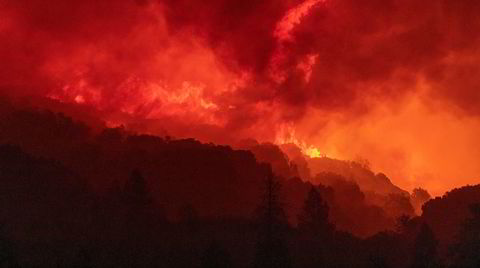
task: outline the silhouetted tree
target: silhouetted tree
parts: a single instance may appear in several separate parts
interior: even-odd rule
[[[201,267],[204,268],[227,268],[232,267],[232,264],[229,253],[218,243],[219,242],[213,241],[209,246],[202,257],[202,262]]]
[[[438,242],[436,240],[433,232],[427,224],[423,223],[420,228],[419,232],[415,240],[413,256],[412,268],[427,268],[438,267],[437,258],[437,246]]]
[[[289,254],[285,238],[285,233],[288,225],[282,202],[280,200],[280,184],[274,177],[270,169],[265,181],[262,201],[258,209],[259,225],[259,229],[257,247],[255,258],[254,266],[258,268],[267,268],[274,267],[278,268],[291,266]]]
[[[298,218],[298,228],[303,232],[307,233],[316,239],[321,239],[319,238],[327,239],[333,229],[332,225],[328,222],[329,209],[328,204],[324,202],[318,190],[314,187],[312,187],[304,203],[303,209],[301,213]]]
[[[467,219],[462,227],[458,237],[460,241],[455,245],[453,249],[455,256],[455,261],[458,266],[467,268],[480,267],[480,203],[478,203],[470,206],[471,217]]]
[[[320,267],[325,262],[326,250],[331,241],[331,237],[333,233],[333,227],[328,220],[329,208],[326,202],[325,203],[316,187],[312,186],[304,202],[303,208],[300,215],[298,217],[298,228],[300,235],[300,257],[299,261],[301,266],[316,267]]]

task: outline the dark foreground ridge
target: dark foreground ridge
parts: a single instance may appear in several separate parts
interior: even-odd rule
[[[201,143],[193,139],[178,139],[135,134],[121,128],[96,129],[62,114],[32,109],[18,109],[4,102],[0,119],[0,267],[480,267],[480,185],[462,187],[423,204],[423,214],[417,216],[414,211],[430,198],[424,189],[417,189],[412,195],[393,185],[384,174],[375,174],[362,164],[325,158],[316,160],[316,166],[305,166],[306,159],[289,159],[276,144],[245,143],[232,147]]]

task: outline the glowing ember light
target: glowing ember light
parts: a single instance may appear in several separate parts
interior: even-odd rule
[[[2,61],[8,65],[0,71],[0,95],[47,97],[68,106],[77,104],[98,113],[99,119],[109,121],[112,127],[121,124],[144,131],[170,131],[172,135],[189,137],[225,144],[250,137],[260,141],[295,144],[309,157],[320,157],[324,154],[337,159],[356,159],[357,155],[368,158],[373,169],[386,173],[397,185],[409,189],[421,185],[439,193],[460,184],[477,183],[480,172],[478,137],[480,132],[478,83],[480,55],[475,31],[478,6],[449,2],[391,6],[383,0],[359,4],[354,1],[331,2],[326,0],[274,1],[261,1],[238,10],[236,4],[228,5],[222,1],[214,1],[207,6],[193,1],[186,5],[173,1],[108,1],[99,5],[89,1],[74,1],[67,5],[29,1],[7,0],[0,3],[0,50]],[[112,15],[103,9],[110,6],[122,15]],[[282,125],[291,125],[291,131],[278,129]],[[227,25],[218,25],[228,17]],[[453,12],[436,12],[447,8]],[[250,41],[253,32],[257,42]],[[251,25],[258,26],[252,33]]]
[[[303,154],[311,158],[325,157],[326,155],[321,153],[319,149],[300,140],[296,136],[295,129],[293,125],[281,125],[278,130],[276,138],[275,143],[280,145],[285,144],[293,144],[297,146],[301,150]]]
[[[322,157],[322,155],[318,149],[314,147],[310,147],[306,149],[305,148],[304,153],[307,155],[311,158],[315,158]]]

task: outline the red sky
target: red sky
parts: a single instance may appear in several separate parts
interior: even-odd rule
[[[0,93],[14,96],[40,96],[95,107],[101,117],[113,125],[122,123],[139,130],[161,134],[166,132],[177,137],[192,136],[205,141],[232,143],[239,139],[252,137],[261,141],[294,142],[311,155],[325,155],[342,159],[367,158],[375,171],[383,171],[398,185],[409,190],[417,186],[425,187],[435,194],[440,194],[452,187],[480,182],[480,38],[480,2],[475,0],[440,0],[436,1],[398,0],[275,0],[253,1],[214,0],[198,1],[176,0],[108,0],[101,1],[29,0],[0,0]]]

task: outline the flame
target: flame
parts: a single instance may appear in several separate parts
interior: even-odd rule
[[[297,138],[296,134],[296,130],[293,124],[282,124],[279,128],[275,139],[275,143],[279,145],[286,144],[293,144],[297,146],[301,150],[303,154],[311,158],[326,157],[326,154],[322,154],[320,149],[310,144],[308,144],[304,141]]]
[[[275,22],[262,25],[264,14],[235,12],[240,22],[217,27],[217,20],[199,23],[199,30],[187,21],[178,25],[164,15],[169,6],[154,1],[141,7],[121,7],[125,14],[133,14],[132,18],[97,18],[95,12],[84,21],[79,17],[70,17],[67,10],[53,8],[51,15],[36,4],[35,9],[23,4],[11,10],[0,4],[0,52],[11,66],[1,72],[0,90],[34,92],[58,101],[94,107],[110,127],[134,121],[146,121],[143,131],[153,131],[154,120],[180,134],[218,143],[245,138],[295,144],[308,157],[330,156],[340,159],[354,159],[357,155],[369,159],[376,170],[386,172],[400,187],[409,188],[423,186],[438,192],[462,183],[473,183],[480,173],[478,141],[480,130],[477,100],[478,54],[473,37],[463,27],[454,13],[445,17],[448,24],[438,24],[441,17],[406,8],[371,21],[363,19],[378,11],[382,1],[375,1],[360,11],[354,2],[328,6],[327,0],[303,0],[299,5],[283,12],[284,16]],[[245,37],[244,27],[251,25],[268,30],[265,38],[277,44],[242,46],[239,50],[232,44]],[[327,7],[323,26],[327,34],[319,39],[311,32],[312,40],[305,40],[303,35],[295,36],[295,29],[305,23],[306,32],[315,29],[316,18],[305,20],[322,7]],[[48,18],[54,20],[57,15],[73,20],[65,25],[42,24],[38,19]],[[446,39],[439,37],[436,26],[433,32],[424,32],[424,18],[445,30]],[[429,89],[423,90],[415,83],[422,74],[428,76]],[[210,14],[214,17],[220,12],[213,6]],[[251,63],[258,55],[262,55],[258,65]],[[412,15],[413,20],[406,23],[404,14]],[[280,85],[290,76],[293,84]],[[412,63],[409,59],[417,54],[421,56]],[[291,90],[298,90],[299,95],[290,96]],[[297,80],[297,74],[303,75],[303,79]],[[413,97],[407,95],[416,92]]]

